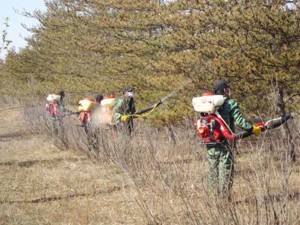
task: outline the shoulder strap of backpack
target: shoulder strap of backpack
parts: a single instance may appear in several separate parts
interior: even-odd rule
[[[56,103],[53,101],[49,104],[50,108],[50,115],[53,116],[57,116],[57,103]]]

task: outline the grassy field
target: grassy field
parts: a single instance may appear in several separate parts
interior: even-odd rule
[[[0,224],[148,224],[283,224],[300,224],[300,192],[300,165],[299,160],[291,164],[285,153],[285,141],[281,128],[277,129],[258,138],[250,138],[239,143],[236,155],[235,172],[232,201],[216,197],[209,192],[206,179],[207,171],[205,156],[205,149],[200,146],[190,123],[178,127],[160,128],[151,128],[138,123],[132,139],[109,130],[98,130],[95,137],[99,142],[99,146],[91,150],[85,134],[81,127],[75,126],[77,119],[73,117],[65,118],[64,131],[60,133],[58,138],[51,138],[42,118],[39,106],[25,106],[19,107],[0,108],[1,123],[0,132]],[[300,134],[295,121],[292,123],[295,136]],[[297,157],[299,153],[299,143],[295,142]]]

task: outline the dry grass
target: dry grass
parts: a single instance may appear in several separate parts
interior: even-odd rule
[[[187,123],[179,127],[172,127],[168,129],[159,129],[138,124],[132,138],[110,130],[97,129],[94,134],[99,146],[92,148],[82,127],[74,126],[78,119],[74,117],[65,117],[64,128],[56,139],[46,138],[50,131],[46,128],[39,106],[26,108],[25,113],[30,135],[18,137],[1,142],[0,165],[1,182],[0,207],[0,220],[4,224],[198,224],[297,224],[300,220],[299,212],[300,162],[291,164],[285,153],[285,140],[280,129],[265,133],[261,137],[244,140],[239,144],[239,150],[236,154],[236,167],[232,201],[215,197],[209,192],[206,182],[207,167],[205,157],[205,149],[199,145],[191,123]],[[10,115],[17,115],[15,121],[21,121],[19,111],[11,110]],[[299,135],[299,127],[290,122],[295,135]],[[7,131],[2,129],[0,135],[14,133],[14,127]],[[299,155],[299,143],[295,142],[296,154]]]

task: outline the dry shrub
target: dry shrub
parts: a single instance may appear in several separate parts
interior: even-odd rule
[[[3,108],[3,106],[12,107],[20,107],[21,103],[21,102],[18,98],[6,95],[2,95],[0,99],[0,103]]]
[[[44,115],[44,111],[45,103],[38,101],[33,100],[32,102],[28,102],[26,103],[23,111],[23,115],[28,129],[33,134],[44,134],[45,136],[49,136],[50,129],[48,124],[45,119]]]
[[[136,193],[133,197],[144,213],[143,217],[147,219],[148,224],[296,224],[299,220],[298,210],[300,206],[299,195],[299,162],[291,164],[286,155],[287,144],[281,128],[266,132],[257,138],[253,137],[242,141],[238,145],[239,153],[236,157],[236,169],[231,201],[211,193],[206,184],[206,176],[207,172],[205,148],[197,143],[197,138],[191,122],[187,122],[180,126],[164,128],[151,127],[141,123],[137,123],[136,128],[131,137],[112,129],[107,129],[96,127],[90,127],[87,131],[83,127],[77,126],[78,122],[76,116],[65,117],[61,130],[57,138],[64,147],[84,152],[98,163],[113,163],[118,166],[131,181]],[[31,128],[45,135],[49,135],[49,130],[42,118],[40,106],[36,105],[28,107],[26,114]],[[291,128],[295,136],[299,135],[299,128],[293,122]],[[299,155],[299,143],[295,142],[295,146]]]

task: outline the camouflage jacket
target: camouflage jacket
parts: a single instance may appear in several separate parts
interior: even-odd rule
[[[115,100],[113,110],[113,114],[114,120],[115,122],[119,122],[122,115],[130,115],[135,113],[135,108],[134,99],[132,98],[129,99],[124,96],[121,97]]]
[[[233,132],[235,132],[235,126],[239,127],[239,128],[244,130],[249,131],[252,129],[252,124],[246,120],[246,119],[242,114],[239,108],[239,106],[237,102],[233,99],[231,99],[227,98],[222,106],[218,111],[224,120]]]

